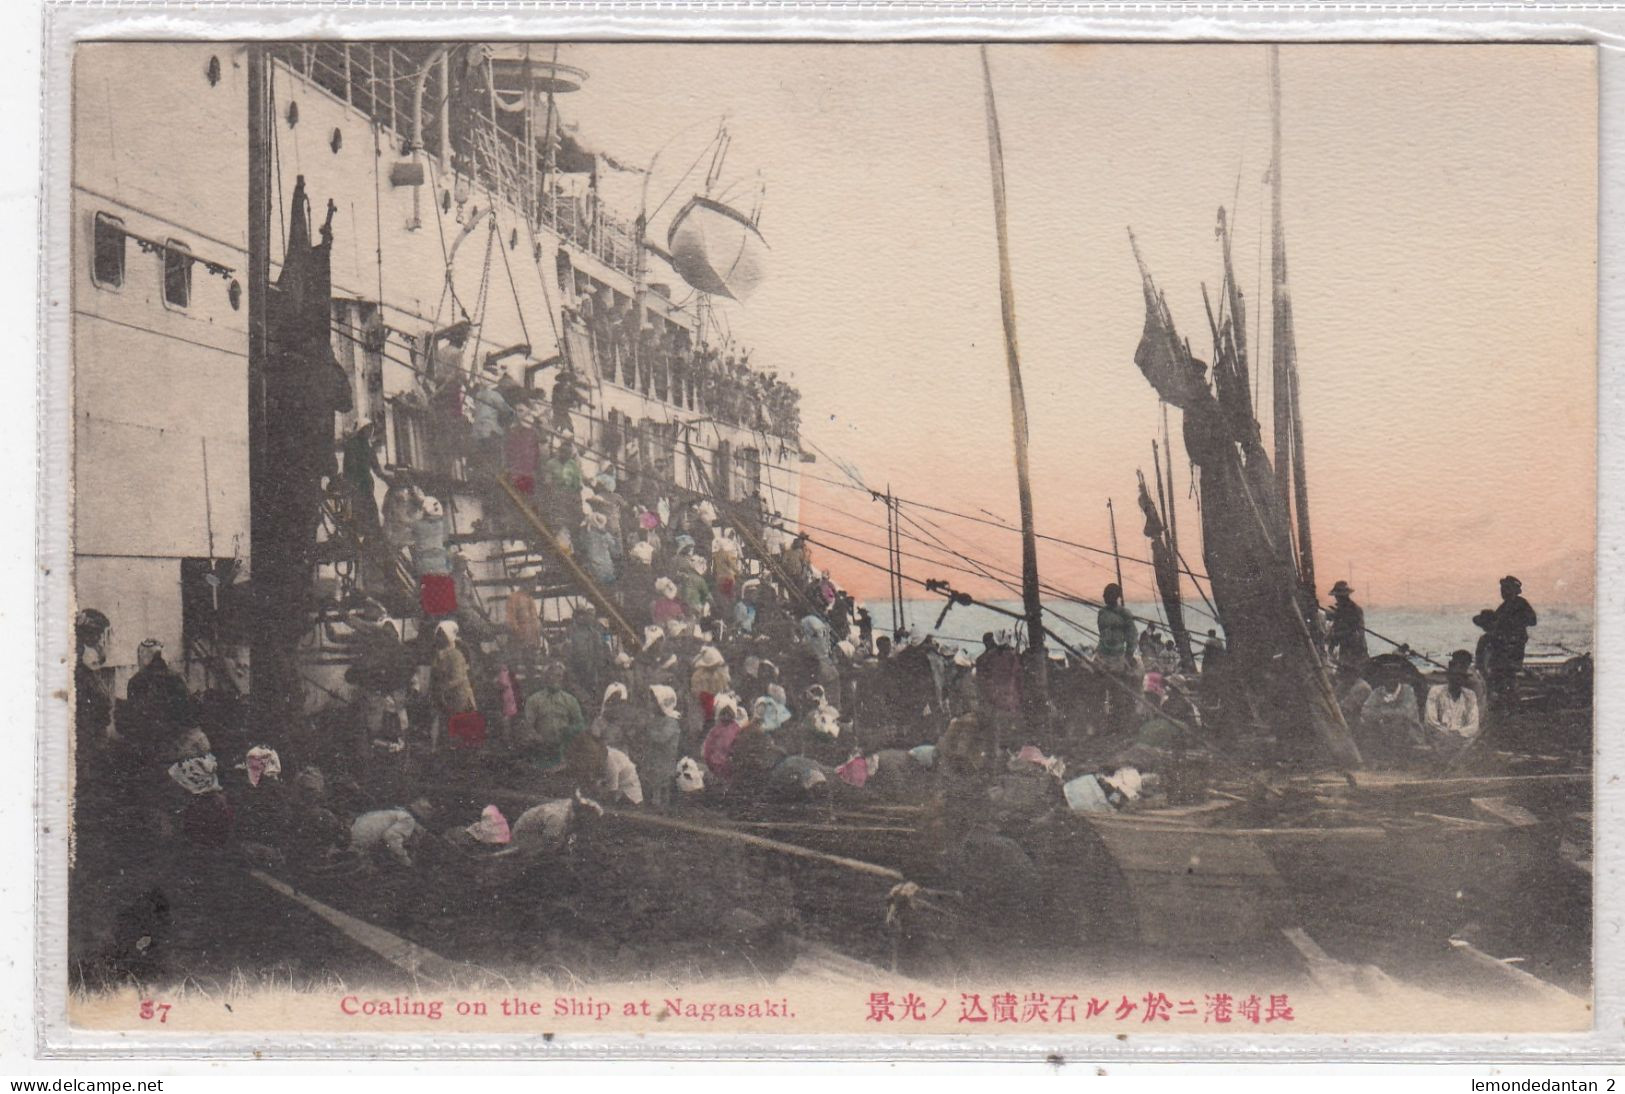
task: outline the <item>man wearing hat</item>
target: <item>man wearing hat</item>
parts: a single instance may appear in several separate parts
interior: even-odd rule
[[[1355,668],[1363,666],[1369,656],[1366,644],[1363,609],[1352,600],[1353,589],[1346,580],[1338,580],[1329,592],[1334,599],[1334,606],[1330,613],[1326,643],[1329,658],[1337,665]]]
[[[1510,575],[1500,580],[1501,604],[1495,609],[1493,621],[1489,629],[1486,657],[1492,698],[1496,705],[1503,706],[1516,701],[1516,679],[1523,665],[1529,629],[1537,625],[1536,613],[1521,593],[1521,581]]]

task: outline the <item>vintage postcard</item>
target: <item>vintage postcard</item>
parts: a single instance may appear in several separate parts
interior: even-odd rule
[[[210,1034],[480,1038],[772,1036],[1258,1039],[1282,1034],[1579,1033],[1593,1028],[1593,655],[1597,504],[1598,53],[1592,45],[643,43],[415,38],[409,40],[85,41],[73,47],[71,85],[71,491],[44,503],[70,530],[72,609],[44,624],[74,641],[53,682],[72,750],[49,801],[71,803],[63,942],[68,1027],[152,1039]]]

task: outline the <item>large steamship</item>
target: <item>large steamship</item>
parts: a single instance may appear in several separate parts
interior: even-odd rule
[[[437,425],[437,401],[456,372],[549,392],[566,369],[581,398],[555,425],[574,434],[588,470],[636,468],[669,483],[763,504],[791,525],[797,518],[798,443],[794,392],[776,382],[774,411],[724,395],[652,358],[651,345],[728,362],[715,311],[745,297],[761,276],[764,245],[753,216],[706,195],[727,145],[719,130],[707,179],[693,181],[653,233],[645,210],[611,208],[598,197],[598,171],[648,171],[614,164],[569,123],[569,96],[589,77],[550,47],[302,42],[273,47],[269,61],[270,276],[278,277],[297,184],[330,230],[332,354],[344,372],[350,410],[335,415],[334,446],[369,421],[381,431],[383,462],[442,499],[467,579],[490,614],[515,587],[539,593],[545,623],[566,619],[590,591],[527,543],[499,532],[492,508],[506,504]],[[134,670],[135,642],[157,637],[198,687],[248,673],[247,592],[256,568],[251,534],[249,149],[243,144],[250,94],[245,46],[206,43],[85,47],[78,56],[75,131],[107,138],[77,141],[73,175],[75,416],[74,571],[77,604],[106,612],[117,636],[107,651],[116,694]],[[318,532],[317,603],[335,603],[351,593],[405,595],[385,573],[369,587],[341,505],[326,505]],[[343,688],[314,617],[301,653],[306,709],[332,702]],[[735,364],[745,386],[769,384]]]

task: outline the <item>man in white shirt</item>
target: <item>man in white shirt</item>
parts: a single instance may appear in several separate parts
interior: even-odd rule
[[[351,850],[369,858],[378,850],[385,849],[401,865],[408,867],[414,865],[406,845],[420,833],[427,831],[419,821],[427,818],[431,811],[428,800],[419,798],[406,807],[371,811],[358,816],[351,827]]]
[[[1424,711],[1424,725],[1429,741],[1438,752],[1447,757],[1455,757],[1480,731],[1480,710],[1477,696],[1470,686],[1466,670],[1460,661],[1452,659],[1445,684],[1433,685],[1428,694]]]

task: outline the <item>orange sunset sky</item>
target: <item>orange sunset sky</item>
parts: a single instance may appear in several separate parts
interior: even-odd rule
[[[1589,46],[1283,46],[1285,213],[1320,585],[1351,576],[1365,603],[1493,604],[1500,575],[1518,573],[1536,604],[1591,602],[1595,511],[1596,61]],[[721,182],[748,204],[759,174],[767,189],[761,228],[771,248],[769,279],[748,303],[720,309],[735,338],[802,388],[805,438],[902,497],[1014,521],[1017,510],[980,68],[974,45],[589,45],[566,45],[561,59],[591,71],[589,85],[564,103],[563,114],[615,156],[643,165],[670,139],[651,181],[652,202],[675,185],[726,111],[733,144]],[[1217,208],[1232,208],[1239,277],[1252,305],[1255,363],[1268,361],[1268,207],[1269,105],[1266,46],[1000,45],[989,52],[1004,139],[1019,337],[1029,405],[1038,531],[1107,547],[1106,498],[1115,498],[1124,554],[1146,556],[1134,502],[1135,468],[1149,469],[1160,404],[1131,361],[1145,313],[1125,229],[1130,225],[1197,355],[1211,358],[1200,285],[1218,288]],[[883,542],[884,509],[861,493],[806,479],[802,517],[817,539],[875,560],[884,552],[830,534]],[[933,513],[915,513],[958,549],[1019,571],[1018,537]],[[1110,560],[1046,543],[1039,552],[1044,580],[1094,596],[1109,577]],[[1199,570],[1198,518],[1173,414],[1184,553]],[[885,597],[885,574],[822,551],[838,579],[861,595]],[[905,560],[909,575],[947,577],[981,595],[1002,590],[929,561]],[[605,179],[607,200],[635,211],[639,176]],[[1149,597],[1149,570],[1125,564],[1130,599]],[[806,473],[845,480],[822,454]],[[659,240],[676,198],[652,224]],[[940,551],[905,542],[905,550],[944,559]]]

